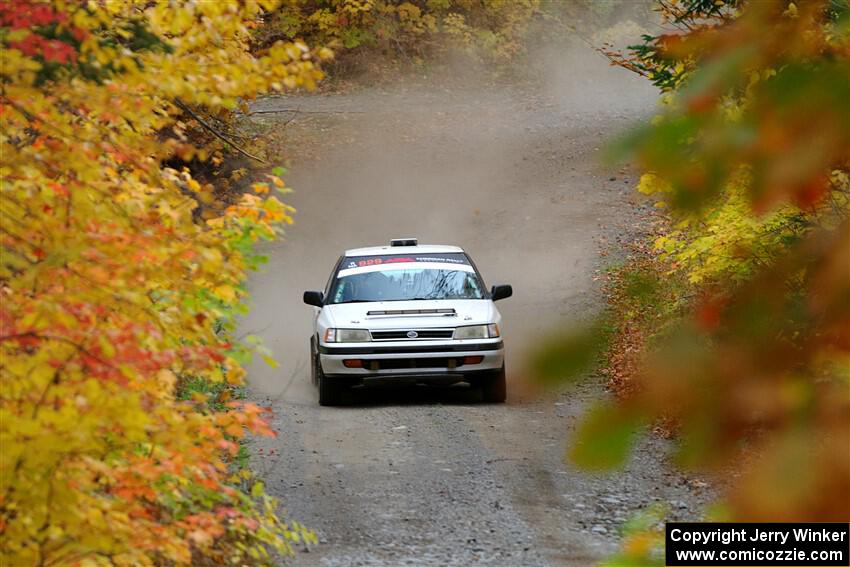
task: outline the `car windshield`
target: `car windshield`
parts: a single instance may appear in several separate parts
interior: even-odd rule
[[[385,269],[342,275],[336,279],[330,295],[331,303],[373,302],[384,301],[462,299],[484,299],[485,295],[483,287],[476,273],[468,269],[438,268],[431,266],[411,266],[413,267]]]

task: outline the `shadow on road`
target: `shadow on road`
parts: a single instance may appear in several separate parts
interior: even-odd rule
[[[394,386],[383,385],[379,387],[363,387],[353,388],[350,393],[350,398],[344,408],[386,406],[425,405],[457,405],[482,404],[480,389],[461,385],[440,387],[434,386],[404,385]]]

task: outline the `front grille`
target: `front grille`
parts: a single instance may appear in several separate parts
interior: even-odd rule
[[[388,340],[421,340],[450,339],[453,337],[454,329],[404,329],[402,330],[371,331],[371,336],[374,341]],[[415,333],[415,337],[410,335]]]

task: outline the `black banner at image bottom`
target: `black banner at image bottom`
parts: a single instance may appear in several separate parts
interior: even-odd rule
[[[665,550],[667,566],[840,566],[850,566],[850,525],[846,523],[720,523],[679,522],[665,524]]]

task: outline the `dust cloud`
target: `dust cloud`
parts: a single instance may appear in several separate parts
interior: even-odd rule
[[[592,272],[598,264],[598,238],[610,237],[624,210],[634,179],[627,174],[605,169],[597,160],[603,143],[652,111],[656,93],[646,82],[621,69],[614,68],[585,45],[546,49],[533,55],[542,80],[514,85],[484,86],[466,76],[448,78],[410,78],[388,87],[368,86],[342,94],[271,98],[259,101],[253,108],[266,111],[299,109],[299,113],[263,114],[258,119],[284,129],[286,155],[279,158],[291,164],[286,180],[296,191],[285,200],[297,208],[296,224],[288,229],[286,239],[268,246],[269,264],[250,279],[251,311],[240,324],[240,334],[259,334],[281,364],[276,370],[257,362],[248,370],[252,389],[297,403],[314,403],[309,378],[308,340],[312,330],[313,309],[300,303],[303,290],[322,289],[338,256],[346,248],[383,244],[393,237],[417,236],[421,243],[461,245],[473,256],[488,285],[507,283],[514,285],[515,297],[500,303],[508,352],[509,379],[521,369],[524,353],[549,329],[585,317],[598,301]]]

